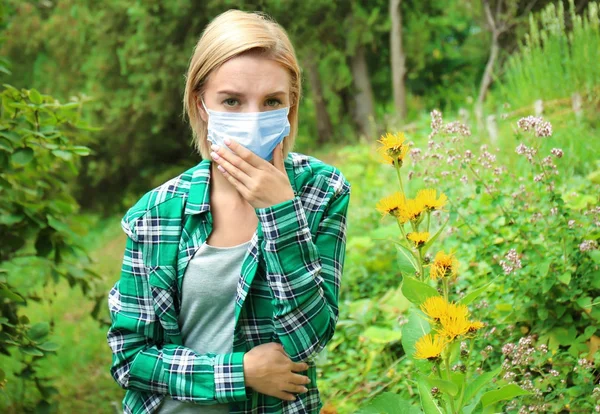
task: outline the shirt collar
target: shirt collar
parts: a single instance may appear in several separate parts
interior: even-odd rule
[[[185,215],[192,215],[208,211],[210,210],[209,193],[209,188],[211,168],[211,161],[208,159],[203,159],[193,170],[185,211]]]

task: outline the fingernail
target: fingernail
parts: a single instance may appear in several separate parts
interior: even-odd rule
[[[302,388],[303,391],[301,392],[305,392],[304,393],[308,391],[309,390],[305,387]]]
[[[211,155],[213,159],[218,160],[220,158],[218,154],[214,152],[211,152],[210,156]]]
[[[219,166],[218,164],[217,169],[223,173],[225,173],[225,169],[220,165]]]
[[[229,138],[225,138],[224,141],[224,142],[226,145],[230,145],[231,144],[231,140]]]
[[[220,148],[215,144],[213,144],[212,143],[211,148],[213,151],[216,151]]]

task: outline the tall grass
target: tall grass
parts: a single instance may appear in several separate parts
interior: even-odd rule
[[[502,101],[509,103],[514,108],[528,106],[538,99],[549,100],[568,97],[577,92],[588,98],[598,94],[600,83],[600,24],[599,2],[591,2],[583,15],[576,15],[573,0],[569,0],[569,8],[567,16],[562,2],[550,4],[538,15],[530,14],[530,29],[518,51],[508,59],[502,81],[498,88]]]

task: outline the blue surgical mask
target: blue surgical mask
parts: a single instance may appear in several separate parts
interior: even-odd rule
[[[225,137],[234,140],[267,161],[271,161],[273,150],[290,132],[290,124],[288,119],[289,107],[270,111],[245,113],[212,111],[207,109],[202,99],[202,103],[209,116],[208,123],[208,140],[218,146],[228,148],[224,143]]]

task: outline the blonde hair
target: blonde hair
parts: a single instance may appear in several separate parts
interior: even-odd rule
[[[187,114],[193,134],[193,142],[196,149],[204,159],[210,159],[210,149],[207,139],[207,124],[200,115],[200,111],[197,105],[197,99],[203,92],[203,88],[212,72],[228,60],[235,57],[248,52],[260,51],[265,56],[277,62],[289,71],[291,81],[290,86],[290,108],[288,117],[291,125],[290,132],[283,142],[284,158],[291,151],[297,134],[298,118],[298,107],[301,91],[301,75],[300,70],[293,47],[287,34],[281,26],[267,16],[257,12],[245,12],[238,10],[230,10],[219,15],[207,25],[195,47],[188,69],[183,102],[184,106],[184,118]]]

